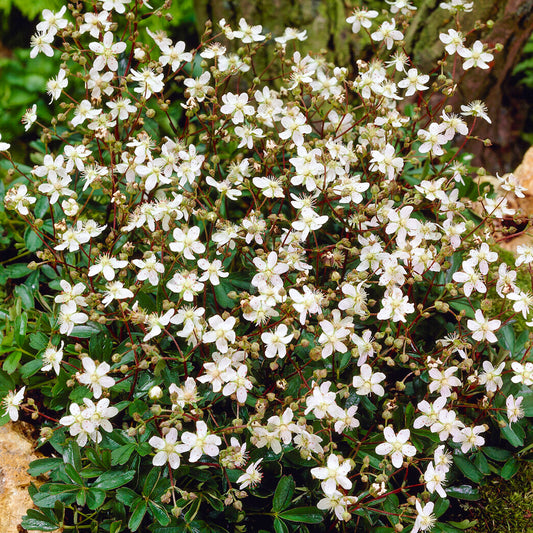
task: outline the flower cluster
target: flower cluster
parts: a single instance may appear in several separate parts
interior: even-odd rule
[[[294,475],[308,505],[333,512],[327,519],[350,522],[353,512],[371,518],[389,497],[399,505],[396,522],[413,523],[413,532],[431,529],[435,501],[448,497],[446,483],[456,456],[465,461],[508,424],[518,427],[533,378],[529,344],[507,342],[516,316],[532,321],[533,296],[516,281],[521,272],[530,273],[533,248],[520,248],[514,265],[505,263],[469,208],[472,176],[452,140],[471,136],[477,116],[490,121],[483,102],[470,102],[457,115],[448,103],[455,83],[446,59],[461,60],[463,69],[488,68],[494,56],[480,40],[468,47],[460,26],[439,35],[445,47],[442,76],[421,74],[402,51],[404,28],[416,8],[404,0],[390,1],[390,16],[359,8],[346,18],[354,33],[365,31],[374,48],[374,60],[358,62],[355,74],[290,47],[307,35],[290,29],[274,41],[284,69],[276,84],[255,68],[253,56],[270,38],[261,27],[241,19],[236,28],[221,20],[218,33],[208,26],[199,48],[187,52],[185,42],[174,42],[163,32],[138,33],[134,14],[154,11],[144,1],[105,0],[85,12],[45,11],[32,42],[32,56],[65,50],[59,72],[46,86],[52,100],[61,100],[62,111],[42,135],[42,151],[30,172],[13,161],[16,176],[5,196],[5,206],[21,215],[42,244],[32,268],[40,268],[56,293],[48,302],[47,342],[38,355],[41,370],[66,384],[59,401],[70,402],[68,415],[60,417],[52,431],[85,447],[104,442],[122,443],[140,464],[157,466],[168,483],[168,503],[186,485],[189,494],[173,512],[177,521],[203,490],[206,470],[211,478],[206,507],[215,495],[242,511],[247,492],[270,493],[278,462]],[[489,191],[480,196],[486,228],[512,211]],[[16,420],[24,404],[24,388],[3,399],[10,418]],[[440,4],[450,11],[469,10],[469,3],[458,0]],[[58,409],[58,388],[43,388],[42,395]],[[513,178],[505,177],[507,195],[520,190]],[[412,497],[398,503],[398,491]],[[31,128],[35,109],[25,119]]]

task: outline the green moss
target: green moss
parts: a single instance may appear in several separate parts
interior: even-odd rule
[[[469,505],[472,520],[477,519],[478,523],[475,527],[469,529],[467,533],[533,533],[533,463],[524,463],[524,467],[509,481],[496,476],[490,479],[488,483],[480,489],[482,500]]]

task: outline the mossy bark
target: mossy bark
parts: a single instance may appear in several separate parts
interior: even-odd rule
[[[485,0],[474,2],[474,10],[470,13],[461,14],[461,26],[467,30],[475,27],[476,21],[493,20],[493,27],[474,31],[468,36],[467,45],[479,39],[491,47],[499,43],[504,46],[503,51],[496,54],[489,70],[483,71],[476,69],[463,72],[460,66],[456,69],[460,80],[456,96],[450,101],[456,109],[458,104],[480,99],[487,104],[492,121],[491,125],[481,120],[473,133],[479,137],[492,139],[493,147],[488,149],[478,142],[467,143],[466,150],[475,154],[477,163],[485,166],[492,172],[507,172],[512,170],[520,160],[524,150],[518,141],[526,119],[529,105],[510,78],[526,42],[533,31],[533,0]],[[439,0],[425,0],[420,7],[406,35],[406,49],[413,57],[415,65],[425,71],[432,69],[443,55],[443,44],[435,37],[454,25],[448,11],[438,8]],[[454,65],[447,64],[448,71]]]
[[[527,116],[528,103],[519,93],[510,78],[512,71],[529,36],[533,30],[533,0],[476,0],[473,12],[460,15],[462,24],[466,30],[474,28],[476,21],[494,20],[493,27],[475,31],[468,36],[468,44],[479,38],[490,46],[500,43],[504,45],[504,51],[497,54],[489,71],[474,69],[463,73],[459,67],[460,82],[456,96],[451,102],[457,110],[458,104],[480,99],[487,104],[493,123],[489,125],[480,120],[474,133],[482,138],[490,138],[495,146],[488,150],[479,143],[470,142],[466,148],[477,156],[476,162],[485,166],[491,172],[512,170],[521,159],[524,148],[517,142]],[[345,20],[350,11],[344,0],[195,0],[195,7],[198,29],[201,34],[206,20],[211,19],[215,25],[222,17],[235,28],[241,16],[251,24],[262,24],[264,33],[270,32],[276,36],[281,35],[287,26],[307,30],[308,38],[299,48],[304,52],[325,50],[328,54],[328,58],[339,65],[354,68],[356,59],[368,56],[368,50],[363,49],[363,40],[353,34]],[[453,25],[453,21],[449,11],[439,8],[440,0],[421,0],[414,19],[406,35],[406,50],[413,55],[415,65],[425,71],[433,70],[443,54],[443,46],[437,35]],[[263,49],[254,62],[260,70],[272,60],[273,46]]]

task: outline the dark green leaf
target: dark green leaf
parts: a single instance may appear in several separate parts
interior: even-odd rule
[[[153,490],[161,474],[161,469],[156,467],[151,470],[148,474],[144,483],[143,488],[143,495],[149,496]]]
[[[20,297],[23,309],[28,311],[34,308],[34,299],[32,290],[28,286],[24,285],[18,285],[15,289],[16,296]]]
[[[126,487],[121,487],[116,492],[116,499],[128,506],[131,506],[135,499],[139,498],[138,494],[132,490]]]
[[[132,453],[135,449],[137,445],[134,443],[130,443],[119,447],[113,450],[111,454],[111,463],[114,467],[114,465],[122,465],[126,463],[129,459]]]
[[[73,466],[77,471],[81,471],[81,459],[80,448],[76,441],[70,441],[65,448],[63,455],[63,459],[65,464],[69,464]]]
[[[278,518],[276,517],[274,520],[274,527],[275,533],[289,533],[289,529],[287,525],[282,521]]]
[[[41,369],[43,365],[43,361],[40,359],[35,359],[23,365],[20,369],[20,375],[22,379],[26,379],[26,378],[30,377],[36,373]]]
[[[512,454],[507,450],[495,447],[482,447],[482,450],[485,455],[494,461],[503,462],[510,458]]]
[[[23,312],[16,317],[14,323],[14,340],[18,346],[22,346],[26,338],[27,325],[27,321],[28,317],[26,312]]]
[[[273,498],[272,511],[277,512],[281,511],[285,509],[290,505],[295,488],[295,484],[293,478],[290,476],[283,476],[280,480],[276,488]]]
[[[438,518],[444,514],[449,507],[451,502],[447,499],[439,498],[436,503],[434,509],[434,516]]]
[[[49,340],[48,336],[41,332],[34,332],[36,333],[31,333],[29,337],[30,341],[30,346],[36,350],[39,351],[43,350],[47,347]]]
[[[299,507],[284,511],[278,515],[285,520],[293,522],[300,522],[308,524],[313,524],[322,523],[323,519],[322,513],[315,507]]]
[[[135,470],[131,470],[126,472],[120,472],[112,471],[106,472],[97,478],[93,486],[95,488],[99,488],[107,490],[111,489],[115,489],[120,487],[130,482],[134,478],[135,474]]]
[[[510,480],[518,471],[520,467],[518,461],[514,458],[510,458],[504,465],[501,471],[501,477],[506,480]]]
[[[447,488],[446,491],[447,495],[454,498],[472,501],[478,501],[481,497],[477,488],[475,488],[469,485],[461,485]]]
[[[474,462],[475,466],[485,475],[487,475],[491,473],[490,468],[488,463],[484,455],[480,452],[478,454],[477,452]]]
[[[67,463],[64,468],[65,468],[65,472],[72,481],[77,484],[83,486],[84,482],[79,473],[71,464]]]
[[[87,505],[91,510],[95,510],[102,505],[104,501],[107,493],[103,490],[94,488],[90,488],[87,492]]]
[[[7,356],[3,362],[2,369],[9,374],[12,374],[17,368],[22,355],[21,351],[14,351]]]
[[[98,334],[101,330],[101,327],[95,324],[91,323],[86,323],[86,324],[74,326],[73,330],[70,336],[80,338],[90,338],[94,335]]]
[[[26,276],[32,272],[27,266],[26,264],[22,263],[18,263],[16,264],[12,264],[5,267],[4,273],[8,279],[16,279],[21,278]]]
[[[44,459],[38,459],[31,462],[29,468],[28,472],[32,477],[36,477],[49,471],[54,469],[63,464],[62,458],[46,458]]]
[[[148,504],[148,508],[149,512],[156,521],[160,524],[164,526],[170,524],[170,518],[164,508],[153,501],[149,499]]]
[[[502,428],[501,432],[504,437],[512,446],[516,447],[520,447],[524,445],[524,439],[525,435],[523,430],[521,426],[514,423],[512,427],[508,425]]]
[[[147,509],[147,501],[139,499],[135,504],[132,509],[132,513],[128,522],[128,526],[131,531],[135,531],[139,528],[144,517]]]
[[[464,475],[470,479],[475,483],[479,483],[483,480],[483,475],[475,465],[468,459],[466,457],[457,455],[458,456],[454,456],[454,462]]]
[[[31,253],[38,250],[44,245],[39,235],[30,228],[27,228],[24,235],[24,239],[26,247]]]

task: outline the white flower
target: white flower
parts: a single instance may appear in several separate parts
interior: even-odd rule
[[[371,36],[372,40],[377,41],[384,41],[388,50],[392,48],[395,40],[402,40],[403,36],[402,32],[396,29],[395,25],[396,23],[394,18],[390,21],[384,21],[376,32],[372,33]]]
[[[151,253],[142,260],[140,259],[134,259],[130,262],[141,269],[137,275],[137,279],[140,281],[148,280],[153,287],[157,286],[159,281],[159,274],[164,274],[165,270],[163,263],[159,262],[156,255]]]
[[[467,453],[474,447],[480,447],[485,443],[485,439],[478,434],[486,431],[485,425],[480,425],[473,427],[467,427],[463,428],[460,432],[456,432],[453,436],[453,441],[462,443],[461,446],[461,450],[463,453]]]
[[[85,313],[77,312],[76,302],[70,301],[67,303],[61,305],[58,321],[60,326],[60,333],[68,336],[72,333],[74,326],[86,323],[89,318]]]
[[[106,65],[112,71],[117,71],[118,67],[118,62],[115,56],[124,52],[127,46],[125,42],[121,42],[113,43],[113,33],[109,31],[104,34],[102,43],[98,42],[93,42],[89,43],[89,47],[97,56],[93,63],[93,68],[99,71],[103,70]]]
[[[44,364],[41,369],[43,371],[48,371],[53,368],[56,374],[59,375],[60,371],[60,364],[62,360],[63,356],[63,349],[64,343],[62,340],[59,347],[49,345],[45,351],[42,356]]]
[[[182,441],[190,452],[189,461],[192,462],[196,462],[204,454],[214,457],[218,456],[219,450],[218,448],[222,442],[221,438],[216,435],[208,434],[208,429],[206,423],[203,421],[196,421],[196,434],[189,432],[184,432],[181,437]]]
[[[495,392],[503,387],[503,382],[501,374],[505,366],[505,361],[503,362],[495,368],[490,361],[483,361],[482,367],[483,365],[484,372],[479,375],[479,382],[481,385],[485,385],[487,392]]]
[[[438,391],[441,397],[449,397],[452,393],[450,388],[461,386],[461,380],[453,375],[458,369],[457,367],[453,366],[442,371],[437,368],[431,368],[429,371],[429,375],[432,381],[429,386],[429,391],[432,392]]]
[[[68,80],[66,77],[66,70],[60,69],[57,77],[49,80],[46,85],[47,91],[51,98],[50,102],[52,102],[60,97],[62,90],[66,88],[68,84]]]
[[[156,436],[150,437],[149,444],[158,451],[153,458],[153,466],[163,466],[167,461],[172,469],[177,469],[180,465],[180,454],[189,448],[185,445],[177,443],[178,434],[176,428],[171,428],[166,435],[162,438]]]
[[[459,47],[457,51],[459,55],[467,60],[463,63],[463,69],[467,70],[473,67],[478,67],[482,69],[489,69],[489,64],[495,57],[491,54],[484,51],[485,48],[483,43],[478,40],[473,44],[472,48]]]
[[[262,457],[256,461],[250,464],[246,469],[245,473],[240,476],[237,481],[240,485],[238,490],[243,490],[249,486],[254,487],[259,484],[262,478],[262,474],[258,466],[262,462]]]
[[[19,412],[18,414],[19,407],[23,401],[24,397],[25,387],[24,385],[18,392],[13,391],[9,391],[5,398],[3,399],[2,403],[6,410],[5,414],[7,413],[12,421],[17,421],[19,417]]]
[[[208,322],[212,329],[204,334],[202,339],[204,343],[210,343],[215,342],[218,350],[222,353],[228,352],[228,342],[231,343],[235,342],[235,333],[233,329],[236,322],[236,318],[231,316],[224,320],[220,315],[216,315],[208,319]]]
[[[112,281],[115,276],[115,270],[122,269],[128,266],[128,261],[124,260],[119,260],[114,257],[112,257],[108,254],[102,254],[96,259],[95,263],[89,267],[88,274],[89,277],[95,276],[101,273],[107,281]]]
[[[490,125],[492,122],[487,113],[488,111],[487,107],[481,100],[476,100],[467,105],[461,105],[462,116],[469,116],[480,117],[487,121]]]
[[[105,296],[102,301],[103,305],[106,306],[110,304],[114,300],[124,299],[133,297],[134,293],[130,290],[124,287],[123,282],[116,281],[106,284]]]
[[[483,341],[485,340],[491,343],[497,342],[497,338],[494,332],[498,330],[501,324],[501,321],[496,319],[492,320],[489,320],[485,318],[482,311],[479,308],[475,313],[475,320],[468,320],[467,326],[472,332],[472,339],[479,341]]]
[[[286,353],[286,347],[290,342],[294,336],[292,333],[287,335],[288,329],[285,324],[279,324],[272,332],[268,331],[261,334],[261,340],[266,344],[265,356],[268,358],[273,358],[277,356],[281,358],[285,357]]]
[[[354,376],[352,384],[357,389],[356,392],[359,395],[368,395],[372,393],[382,397],[385,393],[384,387],[380,383],[386,378],[385,374],[379,372],[373,373],[371,366],[365,363],[360,368],[360,376]]]
[[[311,469],[311,475],[316,478],[322,480],[321,487],[326,495],[330,495],[334,493],[338,485],[347,490],[351,489],[352,483],[347,476],[351,469],[351,465],[349,460],[345,460],[342,456],[332,454],[328,456],[327,462],[327,466],[323,467],[318,467]]]
[[[415,456],[417,448],[407,443],[410,436],[410,432],[409,429],[401,429],[397,435],[389,425],[383,429],[384,436],[387,442],[380,444],[376,447],[376,453],[383,455],[390,455],[392,464],[396,468],[401,468],[404,456],[409,457]]]
[[[431,529],[434,525],[436,521],[436,517],[431,513],[433,513],[434,503],[429,501],[423,508],[420,502],[417,498],[416,502],[417,516],[413,527],[410,533],[418,533],[418,531],[426,531]]]
[[[516,422],[524,416],[524,411],[521,406],[523,400],[523,396],[520,396],[515,399],[513,395],[509,395],[506,400],[507,416],[509,421],[509,425]]]
[[[111,387],[115,384],[115,380],[106,374],[111,370],[109,364],[104,362],[100,363],[97,368],[95,361],[94,361],[89,357],[82,357],[82,363],[85,373],[75,375],[80,383],[88,386],[92,389],[95,399],[101,398],[102,393],[102,388],[106,389]]]
[[[352,24],[352,33],[358,33],[361,28],[370,28],[372,24],[371,19],[378,17],[378,12],[374,10],[370,10],[355,8],[351,16],[346,19],[346,23]]]

